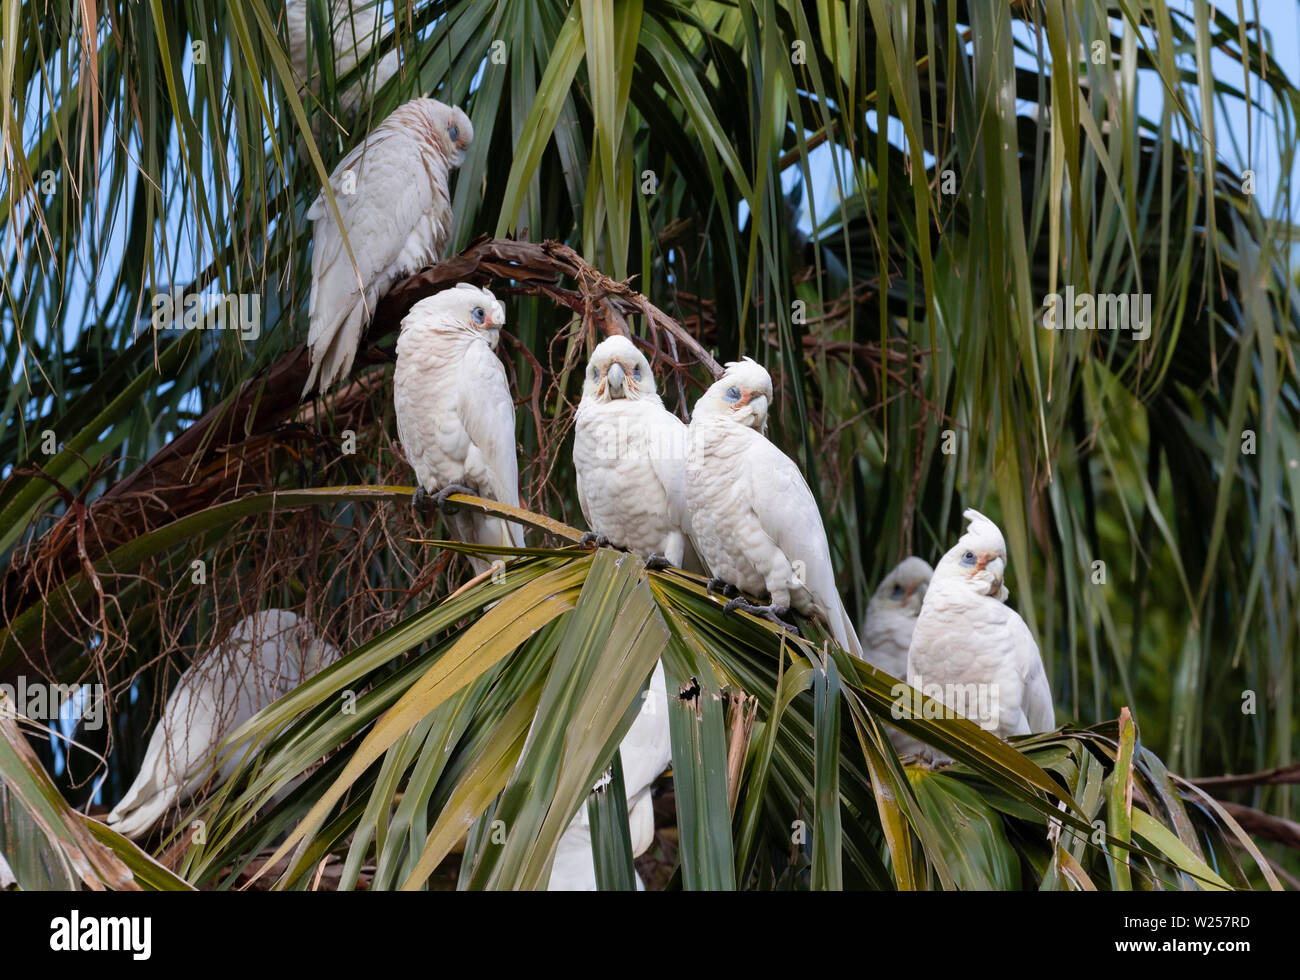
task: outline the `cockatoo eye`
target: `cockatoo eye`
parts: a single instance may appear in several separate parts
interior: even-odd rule
[[[633,375],[634,380],[639,381],[641,378],[641,370],[639,365],[635,367],[634,366]]]
[[[600,375],[599,369],[597,365],[593,364],[591,370],[591,374],[592,380],[598,380]]]
[[[972,567],[976,565],[977,559],[973,551],[968,550],[961,556],[961,564],[964,566]]]
[[[731,386],[726,392],[724,397],[729,402],[736,402],[740,400],[741,392],[737,386]]]
[[[459,136],[459,128],[454,122],[448,125],[447,130],[449,138],[454,142],[458,140]]]
[[[896,583],[891,593],[891,598],[895,601],[901,601],[904,596],[904,590],[902,586]]]
[[[481,325],[485,320],[485,311],[483,307],[474,307],[471,313],[472,318],[474,322]]]

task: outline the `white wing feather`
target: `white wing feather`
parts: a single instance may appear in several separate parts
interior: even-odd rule
[[[486,344],[470,344],[460,365],[458,415],[471,443],[464,465],[468,476],[487,497],[512,506],[519,505],[517,448],[515,438],[515,410],[504,369],[499,359]],[[515,524],[476,514],[472,516],[474,524],[474,540],[483,544],[523,546],[522,530]]]
[[[342,224],[341,228],[323,191],[306,214],[315,222],[308,345],[312,363],[308,391],[319,381],[323,389],[349,373],[361,338],[379,298],[397,278],[435,260],[445,242],[451,218],[446,200],[439,200],[415,140],[399,130],[382,126],[364,143],[349,153],[331,176],[330,185]],[[355,178],[355,188],[346,186]]]
[[[1030,732],[1052,731],[1056,726],[1050,689],[1040,653],[1032,634],[1022,618],[1013,612],[1009,624],[1023,687],[1021,706]]]
[[[751,505],[761,526],[776,547],[780,549],[791,563],[802,560],[804,567],[804,586],[823,613],[836,641],[847,651],[860,658],[862,653],[855,625],[849,619],[839,594],[825,530],[815,499],[798,465],[759,433],[744,428],[748,444],[743,457],[745,478],[749,481]]]
[[[200,658],[185,671],[169,697],[162,716],[152,732],[144,760],[135,780],[105,820],[118,832],[133,838],[145,834],[169,808],[195,792],[210,774],[210,763],[220,761],[216,776],[218,785],[231,777],[247,752],[247,746],[218,761],[212,756],[226,736],[266,706],[339,657],[339,651],[322,642],[318,661],[307,662],[303,640],[316,643],[310,628],[289,611],[272,609],[242,619],[214,653]]]

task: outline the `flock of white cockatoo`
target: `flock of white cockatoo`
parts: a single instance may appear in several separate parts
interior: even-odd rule
[[[731,363],[695,404],[689,426],[663,407],[648,357],[625,335],[605,338],[590,354],[575,422],[573,461],[587,541],[643,555],[649,568],[672,566],[709,575],[708,592],[723,594],[726,614],[741,610],[785,627],[791,609],[823,623],[842,649],[929,692],[983,686],[996,693],[972,719],[1001,737],[1050,730],[1055,726],[1050,690],[1035,639],[1021,617],[1007,604],[1005,543],[996,525],[977,511],[967,509],[968,530],[935,567],[909,556],[886,576],[871,599],[860,634],[845,611],[821,514],[800,467],[765,435],[774,386],[766,369],[748,357]],[[401,105],[341,161],[307,215],[314,223],[307,394],[346,379],[377,303],[396,280],[444,257],[453,226],[449,180],[474,138],[465,112],[424,97]],[[416,508],[438,507],[452,537],[492,549],[524,544],[519,525],[457,508],[446,498],[460,492],[518,506],[519,495],[514,399],[496,349],[507,311],[489,290],[465,282],[417,302],[402,321],[392,388],[399,439],[417,480]],[[253,714],[340,656],[291,612],[271,610],[241,621],[217,650],[185,671],[153,733],[142,770],[107,821],[124,834],[140,837],[171,807],[205,783],[226,780],[242,756],[237,747],[215,760],[216,746]],[[620,747],[634,856],[649,848],[654,837],[651,785],[672,764],[663,666],[656,664],[642,708]],[[597,886],[585,806],[560,839],[550,881],[551,889],[590,889]],[[378,20],[350,20],[348,0],[334,0],[331,30],[341,75],[364,57],[378,37]],[[313,76],[304,2],[289,3],[291,61],[309,87]],[[890,729],[898,753],[934,763],[943,757],[914,738]],[[395,58],[376,69],[378,84],[397,68]],[[473,558],[475,573],[487,571],[488,562]]]

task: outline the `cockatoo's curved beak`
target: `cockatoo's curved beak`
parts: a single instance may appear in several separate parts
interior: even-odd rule
[[[620,398],[625,396],[626,373],[622,365],[617,362],[613,362],[608,370],[606,377],[608,395],[612,398]]]
[[[1005,570],[1005,561],[999,557],[994,557],[986,566],[992,577],[988,594],[999,599],[1004,599],[1003,579]]]

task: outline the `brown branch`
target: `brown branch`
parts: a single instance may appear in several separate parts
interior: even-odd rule
[[[1280,843],[1289,847],[1300,849],[1300,824],[1244,805],[1221,801],[1221,805],[1241,826],[1243,830],[1255,837]]]
[[[1300,784],[1300,764],[1296,764],[1254,773],[1239,775],[1227,774],[1220,776],[1195,778],[1188,781],[1216,796],[1223,791],[1265,785]]]

